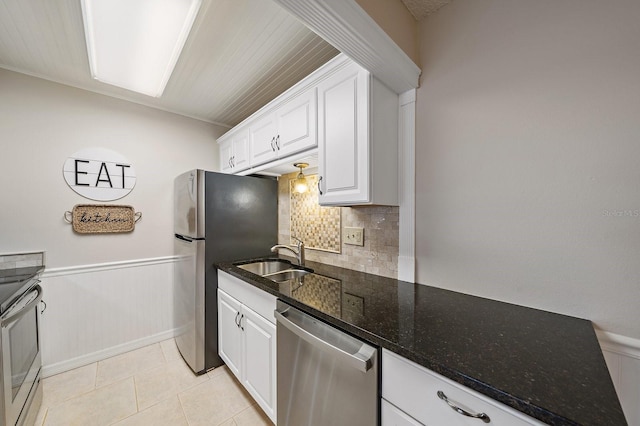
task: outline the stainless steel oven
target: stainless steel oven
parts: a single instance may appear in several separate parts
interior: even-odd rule
[[[0,317],[1,338],[0,343],[0,376],[2,388],[2,418],[0,424],[10,426],[27,424],[32,425],[42,398],[42,390],[40,385],[41,359],[39,310],[42,297],[42,289],[37,279],[33,279],[28,286],[28,290],[7,308]]]

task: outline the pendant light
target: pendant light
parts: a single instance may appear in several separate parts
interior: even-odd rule
[[[308,167],[308,163],[294,163],[293,166],[298,167],[300,171],[296,178],[294,182],[294,191],[298,193],[304,193],[309,190],[309,186],[306,178],[303,173],[304,168]]]

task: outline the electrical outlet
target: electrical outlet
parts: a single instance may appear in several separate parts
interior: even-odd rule
[[[345,244],[348,244],[362,246],[364,245],[364,229],[357,227],[345,227],[343,232]]]

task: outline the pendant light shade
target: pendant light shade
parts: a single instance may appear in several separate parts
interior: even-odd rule
[[[82,0],[82,9],[91,76],[99,81],[154,97],[160,97],[164,90],[182,50],[201,4],[201,0]]]
[[[307,167],[309,163],[293,163],[294,167],[300,168],[300,171],[296,178],[294,182],[294,191],[298,193],[304,193],[308,191],[309,187],[307,180],[303,173],[303,169]]]

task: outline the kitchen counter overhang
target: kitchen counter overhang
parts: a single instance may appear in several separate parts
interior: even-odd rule
[[[313,262],[306,262],[317,278],[296,289],[289,285],[282,285],[239,268],[234,263],[219,263],[219,269],[241,279],[334,326],[402,356],[444,376],[543,422],[554,425],[627,425],[591,321],[587,320],[374,275]]]

